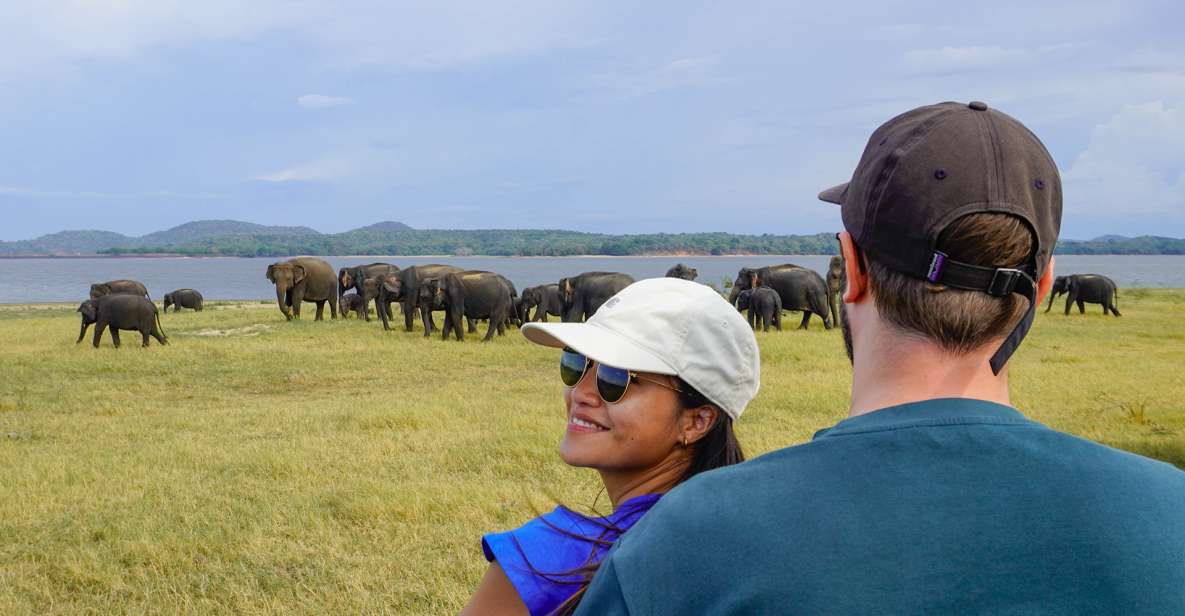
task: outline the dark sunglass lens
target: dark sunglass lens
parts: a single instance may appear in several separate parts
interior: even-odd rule
[[[564,350],[561,356],[560,367],[560,372],[561,378],[564,384],[570,387],[575,386],[580,380],[584,373],[587,363],[587,359],[581,354],[568,350]]]
[[[597,385],[600,396],[607,402],[618,402],[623,398],[630,380],[630,371],[598,364],[597,377]]]

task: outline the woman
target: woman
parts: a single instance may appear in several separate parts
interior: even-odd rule
[[[568,465],[597,469],[614,510],[606,517],[586,517],[561,506],[513,531],[485,535],[482,544],[490,566],[462,615],[572,613],[610,545],[668,491],[697,473],[744,461],[732,426],[759,387],[759,354],[754,335],[741,315],[710,287],[677,278],[660,278],[636,282],[608,300],[586,323],[530,323],[521,329],[529,341],[559,349],[567,427],[560,445],[560,456]]]

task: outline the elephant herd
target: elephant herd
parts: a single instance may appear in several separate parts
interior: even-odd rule
[[[404,268],[386,262],[339,268],[335,279],[329,263],[314,257],[301,257],[271,264],[265,276],[274,284],[279,309],[288,320],[299,318],[301,302],[317,304],[316,320],[324,319],[324,306],[328,302],[332,318],[352,314],[369,322],[371,303],[385,330],[390,330],[395,316],[394,305],[399,304],[405,331],[411,331],[418,314],[426,337],[438,331],[432,313],[443,312],[442,337],[463,340],[465,332],[476,333],[476,322],[488,321],[484,340],[504,334],[507,327],[531,321],[546,321],[550,315],[565,321],[582,320],[590,316],[610,297],[635,280],[629,275],[611,272],[587,272],[548,284],[523,289],[521,295],[513,282],[499,273],[438,264],[417,265]],[[671,269],[681,277],[697,275],[693,268]]]
[[[426,337],[437,331],[432,312],[443,312],[442,338],[464,339],[464,333],[476,333],[476,322],[487,321],[486,342],[510,326],[557,317],[566,323],[587,320],[611,297],[636,280],[630,275],[617,272],[586,272],[563,278],[554,283],[524,288],[520,294],[514,283],[501,274],[440,264],[417,265],[404,268],[386,262],[340,268],[334,280],[330,264],[318,258],[304,257],[270,264],[266,277],[274,284],[278,307],[288,320],[300,317],[300,303],[309,302],[317,304],[316,320],[324,319],[324,306],[328,302],[332,317],[354,315],[369,322],[372,304],[385,330],[392,329],[395,303],[399,303],[405,331],[411,331],[418,315]],[[828,330],[836,323],[835,291],[839,287],[812,270],[790,264],[740,269],[728,300],[742,311],[748,310],[751,325],[767,331],[771,325],[780,330],[782,310],[802,311],[801,329],[808,327],[811,315],[817,315]],[[698,277],[697,269],[679,263],[667,271],[665,276],[693,280]],[[834,273],[843,270],[833,264]]]
[[[495,272],[472,270],[441,264],[416,265],[404,268],[386,262],[340,268],[335,275],[329,263],[317,257],[298,257],[268,265],[265,277],[274,284],[278,308],[287,320],[299,319],[304,302],[316,304],[316,320],[323,320],[326,303],[333,318],[352,314],[369,322],[372,303],[384,329],[391,331],[395,304],[399,304],[405,331],[411,331],[418,314],[426,337],[438,331],[432,312],[443,312],[441,336],[463,340],[465,333],[477,333],[477,322],[489,322],[483,340],[502,335],[508,327],[555,317],[566,322],[584,321],[612,296],[636,280],[631,275],[615,272],[586,272],[562,278],[558,282],[524,288],[521,293],[508,278]],[[838,302],[845,283],[842,257],[832,257],[825,277],[810,269],[791,264],[741,268],[731,286],[728,301],[746,314],[751,327],[765,331],[772,327],[780,331],[783,311],[801,311],[800,329],[808,328],[812,316],[817,316],[828,330],[839,322]],[[81,315],[81,329],[76,343],[81,343],[91,325],[95,325],[93,345],[98,348],[104,331],[110,329],[114,347],[120,347],[119,330],[139,330],[145,347],[151,337],[167,345],[156,306],[142,283],[130,279],[91,284],[90,297],[76,309]],[[1085,302],[1101,304],[1105,313],[1119,317],[1117,287],[1111,279],[1094,273],[1056,277],[1046,311],[1051,310],[1054,299],[1066,294],[1065,315],[1075,303],[1083,314]],[[186,287],[164,294],[163,309],[203,311],[204,300],[200,292]],[[669,269],[665,276],[696,280],[698,271],[681,263]]]

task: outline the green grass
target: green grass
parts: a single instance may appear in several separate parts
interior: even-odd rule
[[[138,349],[138,336],[124,335],[124,348],[74,346],[79,321],[72,305],[0,306],[0,613],[449,613],[462,606],[485,567],[478,541],[482,532],[514,527],[558,501],[580,507],[597,501],[599,483],[594,473],[565,467],[554,452],[564,426],[555,351],[530,346],[515,331],[486,345],[469,335],[464,343],[422,339],[420,333],[383,332],[376,321],[286,322],[271,303],[211,303],[206,312],[163,316],[172,346]],[[1086,316],[1041,315],[1013,367],[1013,400],[1027,415],[1052,427],[1185,466],[1185,290],[1124,291],[1118,320],[1093,307]],[[763,388],[737,427],[750,456],[800,442],[845,416],[850,374],[838,333],[816,326],[812,331],[759,334],[763,355]]]

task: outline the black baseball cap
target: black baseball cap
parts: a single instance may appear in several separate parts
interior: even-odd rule
[[[877,261],[903,274],[951,287],[1002,296],[1017,293],[1029,299],[1029,310],[990,360],[993,371],[997,375],[1031,327],[1035,315],[1037,284],[1052,255],[1060,227],[1062,207],[1061,179],[1053,159],[1039,139],[1019,121],[978,101],[967,104],[948,102],[916,108],[891,119],[874,131],[849,182],[824,190],[818,198],[841,205],[843,225],[858,246]],[[1033,233],[1033,251],[1024,262],[985,267],[958,261],[936,249],[939,237],[946,227],[961,217],[976,213],[1006,213],[1022,219]]]

